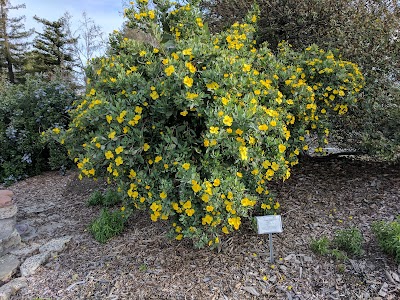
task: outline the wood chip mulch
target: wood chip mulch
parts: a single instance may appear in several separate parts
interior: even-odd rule
[[[292,300],[355,299],[400,299],[399,267],[393,259],[381,252],[371,231],[371,222],[378,220],[393,220],[400,212],[400,166],[358,161],[336,159],[327,161],[305,161],[295,169],[291,178],[284,183],[275,184],[274,188],[282,207],[283,233],[274,235],[275,264],[269,263],[268,237],[258,235],[248,226],[224,240],[220,252],[205,249],[195,250],[188,241],[169,240],[165,235],[170,228],[164,223],[153,223],[145,212],[135,212],[123,234],[104,244],[97,243],[87,231],[88,223],[99,214],[99,208],[87,206],[86,202],[90,194],[97,189],[105,189],[105,185],[85,180],[79,181],[75,172],[69,171],[65,177],[56,172],[49,172],[17,183],[9,187],[15,194],[14,198],[19,208],[18,222],[29,220],[34,227],[56,224],[51,234],[41,233],[26,244],[40,243],[52,238],[71,234],[73,238],[65,250],[39,269],[35,275],[28,277],[28,288],[21,290],[12,299],[109,299],[284,299]],[[355,225],[364,235],[364,255],[346,262],[313,253],[310,249],[311,240],[325,235],[331,239],[336,231]],[[43,209],[28,210],[32,205]]]

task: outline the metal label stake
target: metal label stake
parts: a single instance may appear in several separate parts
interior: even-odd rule
[[[273,248],[272,233],[279,233],[283,232],[282,225],[282,220],[280,215],[268,215],[266,216],[258,216],[256,217],[258,230],[258,234],[269,234],[269,242],[270,258],[270,262],[273,263],[274,261],[273,252]]]

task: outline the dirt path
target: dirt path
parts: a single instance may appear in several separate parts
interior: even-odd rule
[[[400,213],[400,166],[387,167],[377,164],[338,160],[323,162],[305,162],[295,172],[291,179],[275,186],[281,204],[284,232],[274,236],[274,248],[277,261],[274,265],[268,264],[267,236],[259,236],[247,228],[229,238],[222,246],[222,251],[218,253],[207,250],[193,250],[189,242],[172,241],[165,237],[168,227],[164,224],[151,222],[146,214],[139,212],[134,215],[123,234],[104,245],[96,243],[87,231],[87,225],[98,213],[98,208],[86,207],[86,200],[92,191],[103,186],[87,181],[76,180],[76,173],[70,172],[65,177],[53,172],[31,178],[10,187],[15,193],[15,200],[19,208],[18,222],[28,224],[37,231],[26,244],[42,243],[52,238],[71,234],[73,238],[65,250],[28,278],[28,288],[21,291],[11,299],[32,299],[39,297],[46,299],[293,299],[400,299],[400,282],[390,282],[386,272],[400,273],[400,266],[380,251],[370,229],[371,223],[376,220],[391,220]],[[315,255],[309,248],[310,241],[323,235],[333,237],[334,231],[356,225],[365,237],[364,247],[365,253],[361,258],[343,264],[326,257]]]

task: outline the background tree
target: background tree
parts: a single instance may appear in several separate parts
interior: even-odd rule
[[[33,33],[33,29],[26,31],[23,21],[25,17],[24,16],[16,17],[9,17],[9,10],[16,10],[21,8],[25,8],[25,4],[14,6],[12,6],[9,0],[0,0],[0,73],[6,72],[8,79],[11,83],[16,83],[21,78],[23,69],[22,67],[24,60],[24,55],[29,45],[27,38]]]
[[[37,35],[33,43],[33,54],[32,56],[34,60],[35,72],[48,72],[54,69],[54,67],[59,67],[66,74],[70,76],[72,75],[74,64],[74,46],[77,42],[77,38],[72,38],[68,33],[68,21],[69,15],[65,13],[62,17],[55,21],[50,21],[34,15],[35,20],[44,26],[43,32],[36,32]]]
[[[302,49],[314,43],[326,49],[336,49],[344,58],[357,63],[361,68],[366,79],[366,83],[360,103],[357,110],[353,110],[345,119],[333,119],[335,124],[337,141],[342,140],[345,146],[351,146],[373,154],[379,154],[385,157],[399,157],[400,149],[400,94],[399,90],[400,72],[400,41],[399,37],[400,19],[400,3],[396,1],[390,1],[356,0],[351,2],[342,0],[256,0],[260,7],[261,15],[258,23],[259,31],[258,42],[269,42],[271,48],[276,50],[277,45],[281,40],[286,40],[297,50]],[[232,0],[202,0],[202,7],[212,31],[218,31],[230,24],[242,19],[253,3],[253,0],[236,1]]]
[[[104,33],[102,30],[101,26],[97,25],[94,20],[89,17],[86,12],[82,12],[82,17],[79,22],[79,28],[72,33],[71,27],[69,24],[69,32],[71,37],[76,39],[77,41],[73,46],[75,57],[77,64],[78,70],[79,68],[78,74],[80,81],[86,83],[86,77],[85,70],[89,62],[97,55],[103,54],[104,50],[105,50],[107,41],[104,38]]]

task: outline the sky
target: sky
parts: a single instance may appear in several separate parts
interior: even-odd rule
[[[94,20],[97,25],[101,26],[103,32],[105,32],[105,37],[115,29],[120,29],[124,19],[122,18],[123,6],[123,0],[10,0],[12,5],[25,4],[26,8],[13,11],[13,16],[26,15],[25,25],[25,29],[35,28],[35,30],[41,32],[43,27],[33,19],[33,15],[52,21],[59,19],[67,11],[73,16],[72,21],[72,26],[77,28],[83,12],[86,12],[89,17]]]

